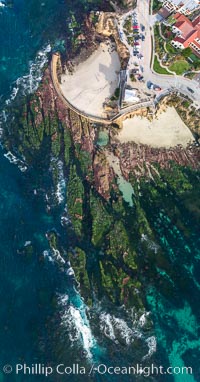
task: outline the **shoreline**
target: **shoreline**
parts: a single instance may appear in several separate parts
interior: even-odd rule
[[[61,75],[61,82],[60,86],[63,94],[69,101],[74,106],[85,113],[91,114],[100,117],[105,117],[106,113],[103,106],[106,100],[112,96],[118,85],[118,77],[117,73],[120,69],[120,61],[116,49],[113,49],[113,44],[109,41],[100,43],[99,47],[83,62],[80,62],[74,69],[72,74],[67,69],[65,73]]]
[[[194,141],[194,136],[190,130],[180,117],[176,111],[174,107],[167,107],[166,110],[160,113],[150,121],[145,117],[139,116],[135,116],[132,118],[127,119],[123,122],[123,126],[119,134],[115,137],[120,143],[124,143],[133,142],[137,144],[141,144],[146,145],[153,148],[162,148],[162,147],[167,149],[174,148],[178,145],[180,145],[185,148]]]

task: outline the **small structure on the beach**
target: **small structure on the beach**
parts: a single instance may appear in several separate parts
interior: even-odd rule
[[[137,90],[135,89],[125,89],[124,103],[125,102],[130,103],[139,102],[139,97],[137,95]]]

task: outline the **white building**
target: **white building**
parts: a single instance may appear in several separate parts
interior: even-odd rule
[[[124,101],[128,103],[132,103],[139,102],[140,99],[139,98],[136,94],[137,94],[137,90],[135,89],[125,89],[125,94]]]
[[[200,0],[159,0],[163,3],[163,7],[167,9],[170,12],[178,12],[185,15],[189,15],[193,12],[199,9],[200,9]]]

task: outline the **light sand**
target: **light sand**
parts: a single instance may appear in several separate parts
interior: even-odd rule
[[[62,75],[62,79],[61,90],[68,101],[79,110],[94,116],[104,117],[103,104],[108,96],[109,98],[114,92],[118,84],[118,74],[115,72],[119,72],[120,68],[120,64],[119,57],[116,51],[112,52],[112,48],[110,43],[107,44],[101,43],[98,49],[84,62],[79,64],[75,69],[74,73],[70,74],[67,70],[66,74]]]
[[[193,135],[189,129],[184,123],[179,116],[174,107],[170,107],[165,111],[160,114],[150,122],[147,118],[143,117],[136,116],[123,122],[123,127],[119,134],[118,133],[117,139],[122,143],[133,141],[137,143],[144,144],[154,147],[166,147],[164,148],[174,147],[180,143],[183,147],[186,147],[188,143],[194,141]]]

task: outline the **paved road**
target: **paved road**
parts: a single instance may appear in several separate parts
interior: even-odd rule
[[[151,56],[153,49],[154,43],[153,39],[152,18],[149,14],[149,4],[150,0],[138,0],[138,2],[136,10],[132,10],[122,16],[119,20],[118,26],[122,42],[126,45],[130,52],[129,69],[133,68],[135,65],[136,59],[138,64],[143,66],[144,71],[143,74],[145,81],[151,81],[155,84],[159,85],[163,90],[160,92],[156,92],[156,98],[154,102],[159,101],[159,97],[163,94],[167,94],[171,89],[175,89],[188,96],[193,100],[196,107],[200,107],[200,85],[197,76],[197,80],[190,80],[181,76],[171,75],[172,76],[156,74],[151,67]],[[66,106],[81,116],[97,123],[110,124],[116,119],[123,115],[129,114],[131,112],[136,109],[151,106],[149,107],[154,107],[153,99],[145,100],[141,100],[141,102],[135,105],[132,105],[125,109],[120,110],[118,114],[110,120],[90,115],[79,110],[72,106],[67,99],[63,96],[57,76],[57,62],[60,55],[54,54],[52,58],[51,67],[51,73],[54,86],[57,93]],[[133,14],[135,11],[137,14],[138,24],[141,24],[145,26],[145,41],[141,42],[141,52],[144,57],[143,61],[133,56],[133,47],[128,44],[126,37],[123,31],[123,26],[125,21],[128,16]],[[126,77],[128,71],[122,71],[121,76],[121,84],[124,89]],[[188,90],[188,88],[192,89],[193,93]]]
[[[144,68],[143,76],[145,81],[150,81],[159,86],[164,90],[174,88],[181,93],[188,96],[194,103],[195,107],[200,107],[200,85],[198,81],[188,79],[182,76],[172,75],[161,75],[154,72],[151,66],[153,59],[151,61],[151,56],[154,51],[154,39],[152,23],[152,17],[149,13],[149,8],[150,0],[138,0],[136,9],[135,10],[137,17],[139,26],[141,23],[145,28],[144,35],[145,33],[145,40],[143,43],[140,39],[141,49],[141,54],[145,57],[141,60],[133,56],[133,51],[127,43],[125,34],[123,32],[123,24],[127,16],[133,13],[133,11],[129,12],[121,18],[119,25],[119,29],[121,33],[121,39],[129,49],[131,56],[129,63],[129,70],[134,66],[134,62],[136,62]],[[191,89],[192,91],[188,90]]]

